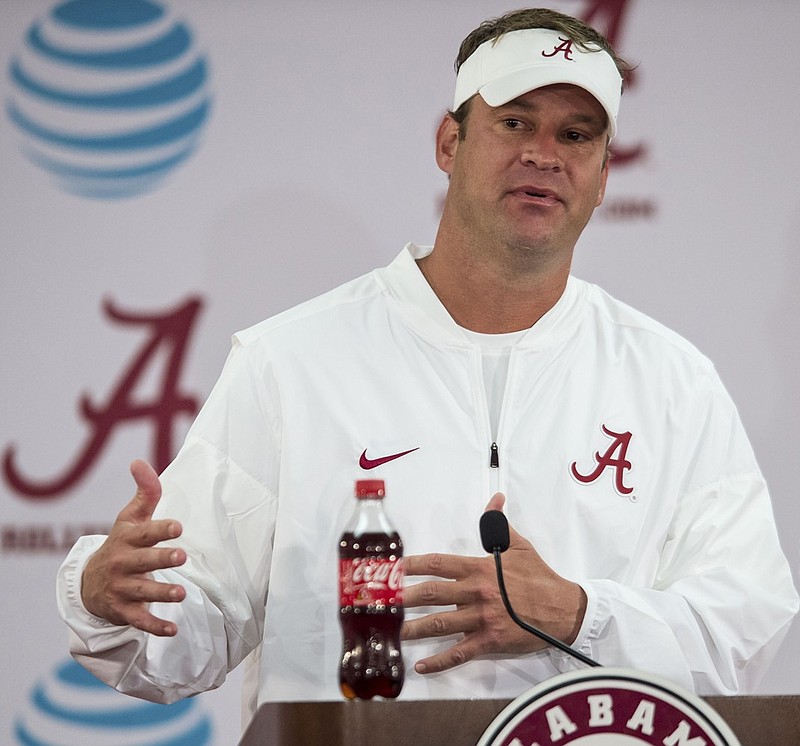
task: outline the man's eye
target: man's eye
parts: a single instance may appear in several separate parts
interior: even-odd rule
[[[513,118],[508,118],[504,120],[504,125],[509,129],[519,129],[523,126],[521,121]]]
[[[586,135],[580,132],[576,131],[569,131],[564,134],[568,140],[575,142],[581,142],[585,141],[589,139]]]

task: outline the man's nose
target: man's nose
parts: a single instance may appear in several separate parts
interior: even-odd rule
[[[560,154],[558,144],[553,137],[552,137],[540,133],[527,140],[521,155],[521,159],[524,165],[533,166],[541,170],[552,170],[559,171],[563,166],[563,160]]]

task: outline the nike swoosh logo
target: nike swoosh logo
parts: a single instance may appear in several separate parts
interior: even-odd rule
[[[399,458],[420,449],[417,447],[412,449],[386,456],[375,459],[369,459],[366,454],[367,452],[366,448],[359,458],[359,464],[362,469],[369,470],[375,468],[381,465]]]

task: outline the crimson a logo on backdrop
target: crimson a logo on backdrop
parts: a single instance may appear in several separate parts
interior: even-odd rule
[[[148,421],[153,427],[153,447],[151,459],[157,471],[163,470],[174,456],[173,430],[178,416],[193,417],[200,410],[198,397],[181,391],[181,376],[195,324],[203,305],[202,298],[192,296],[175,307],[161,312],[139,313],[121,310],[110,299],[104,302],[103,309],[107,318],[117,324],[148,329],[149,335],[123,371],[105,403],[97,404],[85,393],[80,399],[79,410],[89,429],[89,435],[76,454],[71,464],[54,477],[44,478],[28,476],[20,463],[19,448],[11,443],[3,454],[2,466],[4,481],[23,499],[39,502],[63,497],[89,474],[116,429],[133,421]],[[0,533],[1,549],[5,552],[65,552],[79,536],[86,533],[106,533],[105,527],[83,524],[79,526],[2,526]],[[138,389],[147,375],[160,374],[156,393],[149,399],[137,396]],[[164,368],[159,371],[156,367],[162,360]]]
[[[194,153],[211,106],[206,58],[200,53],[188,27],[173,17],[168,8],[150,0],[69,0],[56,5],[46,17],[31,24],[8,69],[12,89],[6,105],[7,115],[21,137],[21,148],[28,160],[53,176],[63,190],[85,198],[114,199],[131,197],[152,191],[163,183],[167,175]]]
[[[606,37],[615,49],[619,51],[624,47],[623,39],[624,26],[635,0],[591,0],[588,6],[580,15],[582,20],[604,32]],[[615,144],[611,148],[613,156],[612,164],[616,167],[628,167],[640,161],[646,153],[646,148],[642,143],[630,144]],[[635,69],[630,72],[625,84],[625,91],[636,89],[638,82],[638,75]]]
[[[606,37],[618,52],[625,58],[625,46],[624,39],[626,22],[635,3],[634,0],[589,0],[588,4],[579,15],[582,20],[603,32]],[[655,202],[651,198],[644,196],[627,196],[613,197],[607,196],[603,204],[596,212],[596,218],[612,221],[648,220],[654,218],[657,211]],[[642,142],[626,143],[624,139],[620,142],[615,142],[611,148],[612,156],[611,165],[613,169],[628,169],[641,163],[647,153],[646,145]],[[635,69],[630,72],[625,85],[625,91],[630,92],[639,86],[639,74]]]

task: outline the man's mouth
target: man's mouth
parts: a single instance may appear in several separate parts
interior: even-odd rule
[[[556,203],[561,201],[560,197],[555,193],[549,190],[528,186],[523,186],[513,191],[521,197],[534,199],[538,201],[542,201]]]

